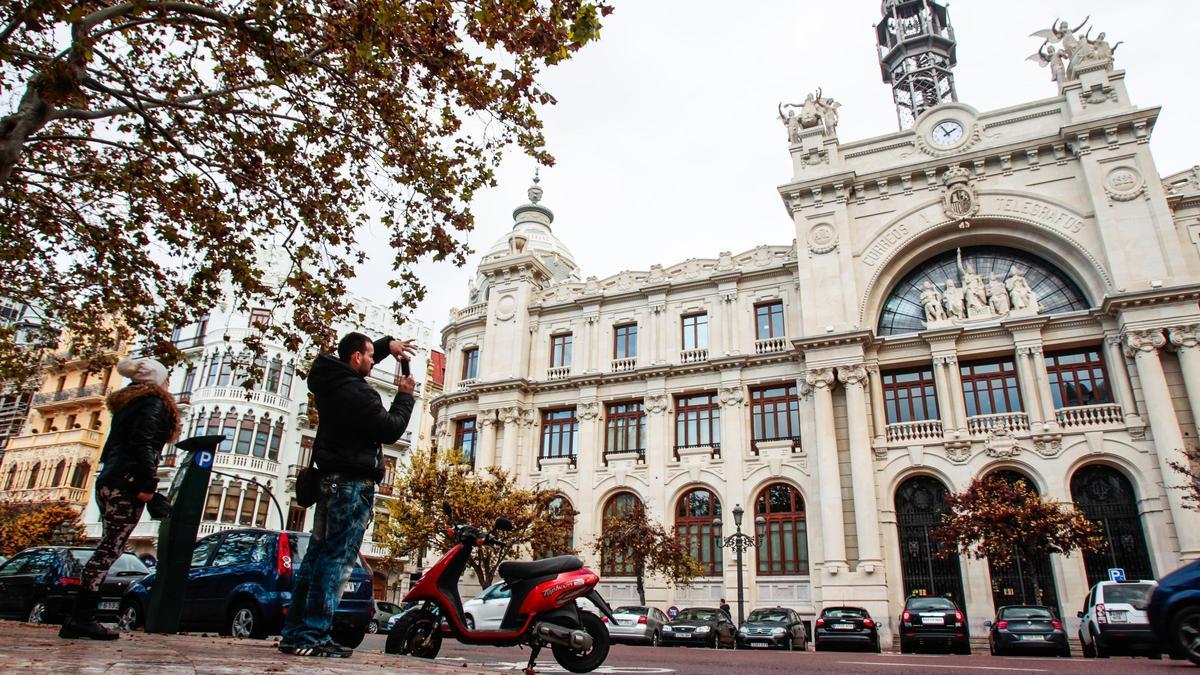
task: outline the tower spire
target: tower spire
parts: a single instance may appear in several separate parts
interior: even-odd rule
[[[933,0],[881,0],[882,21],[875,26],[883,82],[891,84],[900,128],[909,128],[923,111],[942,103],[957,100],[952,70],[956,62],[956,42],[948,15],[948,8]]]

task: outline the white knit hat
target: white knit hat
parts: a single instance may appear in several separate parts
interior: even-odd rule
[[[152,385],[162,387],[168,379],[168,372],[165,366],[156,360],[149,358],[134,359],[126,358],[118,362],[116,366],[118,373],[136,383]]]

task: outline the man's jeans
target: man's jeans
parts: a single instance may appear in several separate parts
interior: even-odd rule
[[[334,613],[357,558],[365,531],[373,515],[374,482],[370,480],[340,480],[336,474],[322,478],[322,495],[316,505],[311,540],[294,581],[292,600],[282,634],[281,643],[296,646],[308,646],[328,642]]]

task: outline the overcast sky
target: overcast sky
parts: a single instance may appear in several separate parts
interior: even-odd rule
[[[542,111],[548,145],[558,164],[542,171],[543,203],[555,212],[554,233],[572,250],[584,278],[671,264],[693,257],[715,257],[721,251],[741,252],[760,244],[789,244],[795,237],[793,224],[775,188],[791,178],[785,131],[775,112],[779,102],[799,102],[818,87],[841,103],[838,136],[845,143],[898,130],[889,87],[881,81],[872,26],[880,19],[878,0],[819,1],[813,0],[611,0],[617,9],[607,20],[600,40],[541,79],[559,103]],[[1195,85],[1195,28],[1200,25],[1200,3],[1181,0],[1004,1],[956,0],[949,8],[958,43],[956,84],[959,100],[983,112],[1057,95],[1048,71],[1026,60],[1040,45],[1029,33],[1048,27],[1059,16],[1075,25],[1090,13],[1095,32],[1106,31],[1110,42],[1124,41],[1116,53],[1116,66],[1127,71],[1127,89],[1138,107],[1163,107],[1150,144],[1161,176],[1200,164],[1196,118],[1200,111],[1200,92]],[[468,236],[471,247],[480,252],[511,230],[511,209],[524,202],[536,163],[516,150],[509,150],[498,174],[498,187],[480,193],[473,206],[477,228]],[[441,330],[450,308],[467,305],[467,284],[480,260],[477,252],[462,269],[443,262],[419,267],[431,290],[412,316]],[[353,290],[390,303],[377,292],[389,275],[390,253],[380,249],[352,285]]]

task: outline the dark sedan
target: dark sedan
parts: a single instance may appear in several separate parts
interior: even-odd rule
[[[857,607],[825,607],[816,621],[814,629],[814,646],[817,651],[847,647],[865,649],[878,653],[880,649],[878,626],[865,609]]]
[[[82,569],[95,551],[91,548],[51,546],[26,549],[0,566],[0,616],[24,620],[33,623],[61,623],[80,588]],[[116,604],[127,586],[139,580],[149,571],[134,555],[126,553],[119,557],[107,574],[101,586],[101,606],[97,615],[100,620],[115,619]]]
[[[737,639],[735,626],[729,616],[718,608],[688,608],[683,610],[662,629],[662,645],[683,645],[706,646],[716,648],[726,647],[735,648]]]
[[[1185,658],[1200,667],[1200,561],[1194,561],[1175,570],[1159,580],[1149,599],[1147,611],[1148,621],[1155,637],[1173,658]]]
[[[1041,654],[1052,653],[1058,656],[1070,658],[1070,649],[1065,631],[1061,622],[1050,608],[1042,606],[1005,606],[998,611],[995,621],[989,621],[984,624],[989,630],[988,638],[991,655],[1003,655],[1032,653]]]
[[[803,651],[807,650],[808,638],[807,631],[799,616],[793,610],[778,607],[767,609],[756,609],[751,612],[744,623],[739,628],[737,634],[737,643],[739,648],[754,647],[771,647]]]
[[[944,597],[917,596],[908,598],[900,618],[901,653],[910,653],[927,648],[947,648],[958,654],[970,654],[969,636],[964,614],[952,600]]]

